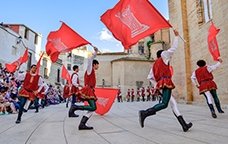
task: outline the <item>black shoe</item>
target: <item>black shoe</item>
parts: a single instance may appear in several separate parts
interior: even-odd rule
[[[80,116],[74,113],[68,113],[68,117],[78,117]]]
[[[217,116],[215,112],[213,112],[211,113],[213,118],[217,118]]]
[[[140,110],[142,111],[139,111],[139,122],[141,127],[143,128],[144,126],[144,121],[146,117],[145,115],[145,111],[144,110]]]
[[[25,113],[29,110],[24,109],[23,108],[23,112],[25,112]]]
[[[146,110],[143,110],[139,111],[139,122],[141,127],[143,128],[144,126],[144,122],[145,118],[149,116],[154,115],[156,114],[156,110],[154,108],[150,108]]]
[[[78,128],[80,130],[92,130],[94,128],[89,126],[88,126],[81,124],[80,124]]]
[[[221,109],[222,110],[218,110],[219,113],[223,113],[225,112]]]
[[[87,122],[89,118],[85,116],[83,116],[80,123],[78,127],[79,130],[92,130],[93,128],[94,127],[90,127],[86,125]]]
[[[183,118],[183,116],[181,116],[181,115],[177,117],[176,115],[175,115],[177,118],[182,127],[183,131],[186,132],[190,129],[193,125],[191,122],[187,124]]]
[[[20,118],[19,120],[18,118],[15,123],[18,124],[21,122]]]

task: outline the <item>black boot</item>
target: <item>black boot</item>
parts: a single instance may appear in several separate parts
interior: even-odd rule
[[[214,108],[212,104],[208,104],[209,107],[213,118],[217,118],[217,116],[215,112]]]
[[[224,113],[224,112],[221,108],[221,106],[219,102],[216,102],[215,104],[217,109],[219,113]]]
[[[76,110],[80,110],[83,109],[79,106],[75,105],[71,105],[71,107],[68,113],[68,116],[71,117],[77,117],[80,116],[74,113]]]
[[[19,111],[17,119],[15,123],[18,124],[21,122],[21,117],[23,112]]]
[[[141,127],[143,128],[144,126],[144,122],[145,118],[151,115],[155,115],[156,114],[156,110],[154,108],[150,108],[146,110],[143,110],[139,111],[139,122]]]
[[[182,127],[183,131],[186,132],[191,128],[193,124],[191,122],[187,124],[183,118],[182,116],[178,116],[177,118]]]
[[[94,127],[90,127],[86,125],[87,122],[89,118],[85,116],[83,116],[80,123],[78,127],[79,130],[92,130],[93,128]]]

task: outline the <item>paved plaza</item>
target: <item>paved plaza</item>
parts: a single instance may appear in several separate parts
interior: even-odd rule
[[[0,116],[0,144],[228,144],[228,113],[227,106],[223,106],[224,108],[225,114],[217,114],[218,118],[214,119],[210,116],[209,109],[204,105],[194,105],[178,104],[179,108],[185,119],[192,122],[193,126],[189,132],[183,132],[177,120],[173,114],[170,107],[169,108],[159,112],[157,114],[146,119],[144,128],[141,128],[138,121],[138,111],[141,109],[145,109],[156,103],[154,102],[137,102],[129,103],[123,102],[125,103],[114,103],[114,104],[110,112],[104,116],[101,116],[94,114],[88,122],[88,124],[94,127],[94,130],[88,131],[78,131],[78,127],[81,117],[77,118],[68,118],[67,113],[68,109],[65,108],[65,104],[50,106],[44,109],[41,109],[39,113],[34,113],[33,109],[23,115],[21,124],[16,125],[15,122],[17,115],[4,115]],[[82,116],[83,112],[76,112]]]

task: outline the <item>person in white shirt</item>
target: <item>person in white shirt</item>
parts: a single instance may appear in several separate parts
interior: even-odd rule
[[[167,108],[168,104],[171,98],[172,103],[175,104],[174,100],[171,96],[172,89],[176,88],[172,81],[172,76],[171,69],[169,63],[174,53],[177,48],[178,44],[178,39],[179,33],[175,30],[174,29],[175,38],[173,44],[171,48],[167,50],[161,50],[157,51],[157,58],[155,61],[151,71],[151,77],[152,79],[152,76],[156,83],[156,89],[160,90],[162,93],[162,102],[157,104],[152,107],[147,109],[148,110],[140,110],[139,113],[139,119],[140,125],[143,129],[144,125],[144,120],[149,116],[157,114],[155,113],[163,109]],[[176,112],[177,116],[176,114],[178,120],[182,127],[184,132],[188,131],[192,126],[192,123],[188,123],[188,125],[183,118],[179,113],[180,112]]]
[[[212,101],[212,96],[214,100],[214,102],[219,113],[224,113],[224,112],[221,108],[220,101],[217,95],[216,88],[217,90],[217,86],[216,84],[213,80],[213,76],[212,72],[218,68],[221,64],[222,63],[222,59],[218,59],[218,61],[217,63],[213,65],[207,66],[205,61],[203,60],[196,61],[199,68],[195,70],[192,74],[191,79],[192,81],[196,86],[199,90],[199,93],[204,95],[205,97],[213,118],[217,118],[217,116],[214,109]]]

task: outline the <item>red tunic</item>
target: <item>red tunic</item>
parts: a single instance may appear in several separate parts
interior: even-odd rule
[[[65,98],[69,98],[71,96],[70,89],[69,85],[65,85],[63,91],[63,97]]]
[[[200,86],[199,87],[199,93],[201,94],[207,91],[214,90],[212,89],[217,89],[217,85],[216,84],[213,80],[213,76],[212,73],[208,72],[207,67],[208,66],[203,66],[205,67],[201,67],[196,70],[195,73],[197,80]]]
[[[90,75],[87,74],[87,70],[85,73],[84,78],[84,82],[85,86],[80,90],[80,99],[85,100],[97,100],[97,98],[95,94],[95,90],[94,89],[96,85],[96,80],[95,71],[93,68],[92,71]]]
[[[79,88],[73,85],[72,84],[71,93],[72,94],[76,94],[77,96],[79,92]],[[71,77],[71,81],[73,77],[75,74],[78,76],[78,74],[76,73],[73,73]],[[77,84],[79,84],[79,78],[77,77]]]
[[[37,75],[33,76],[29,73],[31,72],[27,72],[26,74],[22,88],[19,92],[19,94],[20,96],[29,98],[30,100],[34,100],[36,96],[34,95],[34,91],[38,90],[38,86],[39,78],[41,76]]]
[[[39,93],[38,92],[37,96],[39,99],[44,99],[45,97],[44,90],[44,86]]]
[[[157,84],[156,88],[158,89],[162,89],[166,87],[166,88],[173,89],[175,88],[175,86],[172,81],[172,79],[171,81],[172,75],[170,70],[170,66],[165,64],[162,59],[163,58],[158,58],[155,62],[153,66],[153,71],[154,77],[157,83]]]

